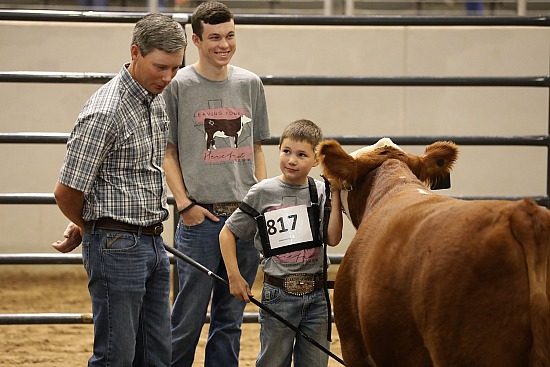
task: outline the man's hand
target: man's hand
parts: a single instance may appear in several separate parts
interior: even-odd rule
[[[67,253],[72,251],[80,245],[82,241],[82,235],[81,228],[74,223],[70,222],[63,234],[65,240],[59,240],[53,243],[52,242],[52,247],[58,251],[62,253]]]

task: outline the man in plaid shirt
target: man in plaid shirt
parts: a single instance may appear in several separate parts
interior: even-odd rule
[[[134,29],[131,50],[131,62],[123,66],[119,74],[101,88],[90,98],[81,111],[68,141],[67,152],[54,193],[59,208],[71,222],[65,233],[65,239],[52,244],[60,252],[70,252],[82,242],[83,263],[88,275],[94,322],[94,350],[88,366],[169,366],[171,357],[170,304],[170,264],[160,235],[163,229],[162,223],[169,216],[165,175],[162,166],[166,147],[169,121],[165,111],[165,102],[160,94],[173,78],[181,65],[187,41],[183,27],[171,18],[160,14],[150,14],[138,21]]]

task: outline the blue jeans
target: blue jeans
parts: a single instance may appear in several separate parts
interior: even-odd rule
[[[169,366],[171,354],[170,309],[170,263],[164,248],[161,236],[140,235],[127,232],[91,228],[86,228],[82,244],[82,254],[84,266],[88,275],[88,287],[92,303],[94,327],[94,339],[93,354],[87,366]]]
[[[174,303],[172,313],[172,367],[192,367],[194,359],[195,351],[205,321],[208,305],[211,301],[211,318],[208,337],[206,345],[204,367],[238,367],[239,357],[241,328],[245,303],[232,296],[228,287],[183,261],[178,259],[179,292]],[[219,233],[227,218],[219,215],[220,222],[214,222],[207,218],[200,224],[195,226],[185,226],[180,219],[175,233],[175,246],[179,250],[217,275],[228,280],[219,245]],[[241,274],[251,286],[254,282],[259,263],[259,252],[253,247],[253,241],[244,241],[237,239],[237,257]]]
[[[326,367],[328,363],[328,355],[323,351],[262,309],[260,309],[260,339],[261,347],[255,367],[290,367],[292,359],[294,359],[294,367]],[[286,320],[329,351],[330,345],[327,336],[327,305],[323,289],[301,296],[296,296],[288,294],[281,289],[265,283],[262,294],[262,303],[271,310]]]

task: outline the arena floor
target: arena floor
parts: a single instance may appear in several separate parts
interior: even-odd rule
[[[6,314],[21,313],[91,313],[91,306],[86,286],[86,275],[81,265],[4,265],[0,267],[0,313]],[[93,325],[64,324],[62,325],[0,325],[0,366],[11,366],[70,367],[85,366],[92,351]],[[255,366],[255,359],[259,349],[259,324],[245,323],[243,327],[243,334],[241,346],[241,367]],[[194,366],[203,366],[203,351],[206,338],[207,324],[200,339]],[[333,341],[330,350],[341,358],[341,353],[338,335],[333,325]],[[255,283],[253,293],[259,298],[261,284]],[[257,307],[250,303],[245,312],[257,312]],[[329,367],[342,366],[336,361],[330,358]],[[331,274],[332,280],[335,274]]]

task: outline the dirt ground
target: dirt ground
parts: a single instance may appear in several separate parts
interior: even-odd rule
[[[45,313],[91,313],[91,306],[86,285],[86,273],[81,265],[1,265],[0,270],[0,314]],[[65,367],[85,366],[91,354],[93,338],[93,326],[89,324],[71,324],[31,325],[0,325],[0,366],[20,366]],[[240,357],[240,366],[254,366],[259,347],[259,324],[251,323],[244,323]],[[197,351],[194,366],[203,366],[203,353],[208,325],[205,325]],[[330,350],[336,355],[341,357],[339,338],[335,327],[333,325],[333,339]],[[258,298],[261,293],[261,285],[257,281],[252,291]],[[250,303],[244,312],[257,312],[258,308]],[[342,366],[336,360],[329,358],[329,367]],[[334,279],[334,273],[329,278]]]

